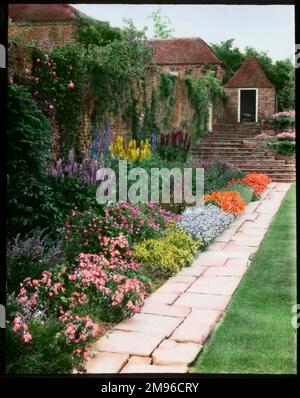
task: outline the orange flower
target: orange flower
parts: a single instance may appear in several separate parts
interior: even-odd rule
[[[241,178],[235,179],[230,180],[227,185],[231,185],[234,183],[241,183],[252,189],[255,195],[259,195],[265,191],[267,185],[273,181],[266,175],[262,173],[248,173],[245,177]]]
[[[245,209],[245,203],[244,201],[238,192],[234,191],[225,191],[221,192],[213,192],[212,194],[208,195],[204,195],[204,201],[206,202],[210,202],[210,201],[214,203],[218,206],[222,208],[224,212],[230,213],[234,215],[238,215],[243,213]]]

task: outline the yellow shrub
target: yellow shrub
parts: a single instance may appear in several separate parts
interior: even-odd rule
[[[137,245],[135,249],[135,258],[139,261],[147,265],[156,270],[162,271],[167,274],[174,274],[184,267],[190,265],[196,253],[204,245],[201,241],[193,239],[189,234],[182,230],[176,229],[173,224],[168,226],[168,234],[163,238],[158,240],[154,239],[148,239]]]

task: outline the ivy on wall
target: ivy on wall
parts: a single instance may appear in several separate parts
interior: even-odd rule
[[[213,72],[209,72],[206,76],[196,78],[188,76],[184,77],[184,81],[187,88],[189,98],[191,102],[192,106],[194,110],[193,123],[193,131],[195,137],[200,137],[208,131],[209,109],[210,104],[214,102],[216,99],[220,99],[225,102],[227,97],[223,87],[220,81],[215,77]]]
[[[159,99],[164,101],[166,110],[165,115],[163,119],[163,128],[166,130],[170,128],[170,119],[173,112],[174,106],[176,101],[174,95],[176,78],[174,76],[161,73],[160,76],[159,95]]]

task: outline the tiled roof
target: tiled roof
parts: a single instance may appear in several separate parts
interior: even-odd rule
[[[206,64],[204,63],[222,64],[222,61],[218,58],[210,47],[201,38],[197,37],[198,38],[181,38],[157,40],[151,40],[146,43],[154,49],[154,56],[153,61],[158,64],[164,65],[181,64]]]
[[[229,81],[225,85],[224,87],[231,88],[274,88],[273,84],[269,81],[259,62],[256,57],[248,57],[244,62]]]
[[[34,21],[38,22],[45,21],[60,21],[75,20],[77,11],[74,8],[67,4],[9,4],[9,17],[14,21]]]

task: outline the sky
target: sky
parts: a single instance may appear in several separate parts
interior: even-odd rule
[[[246,46],[250,46],[260,51],[265,51],[275,60],[293,57],[294,35],[294,6],[276,6],[272,5],[264,6],[228,5],[131,5],[121,4],[117,5],[109,4],[105,5],[89,4],[71,4],[78,10],[96,19],[110,22],[113,27],[123,27],[123,17],[132,19],[138,29],[148,26],[147,37],[153,37],[152,22],[148,17],[160,7],[164,16],[168,16],[171,21],[171,25],[175,30],[174,37],[200,37],[208,43],[218,43],[233,38],[235,39],[234,45],[243,50]]]

